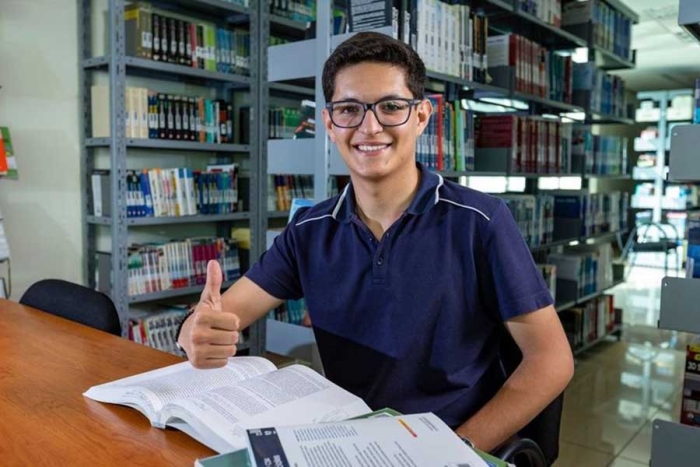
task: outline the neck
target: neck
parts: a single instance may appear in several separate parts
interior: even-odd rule
[[[400,217],[410,204],[418,189],[420,181],[420,173],[416,165],[411,165],[408,169],[379,181],[353,180],[353,185],[359,216],[368,226],[377,238],[381,238],[384,232]]]

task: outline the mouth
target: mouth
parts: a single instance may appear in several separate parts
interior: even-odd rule
[[[371,144],[358,144],[352,146],[355,150],[365,155],[378,155],[389,149],[393,145],[390,143],[373,143]]]

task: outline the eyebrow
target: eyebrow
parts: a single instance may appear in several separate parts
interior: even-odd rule
[[[413,99],[410,97],[406,97],[396,94],[391,94],[383,96],[373,102],[376,102],[387,99]],[[333,101],[334,102],[341,102],[345,101],[362,102],[364,102],[355,97],[342,97]]]

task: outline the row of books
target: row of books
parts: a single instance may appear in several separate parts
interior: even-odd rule
[[[588,23],[593,23],[593,41],[594,45],[610,51],[619,56],[626,59],[631,59],[632,19],[610,6],[604,0],[587,0],[575,2],[569,2],[564,5],[562,16],[562,24],[565,29],[578,25]]]
[[[462,109],[459,101],[447,102],[442,94],[427,95],[433,105],[434,111],[426,128],[416,142],[416,159],[431,169],[441,170],[474,171],[474,148],[475,116],[472,112]]]
[[[128,338],[134,342],[176,355],[184,357],[184,353],[178,349],[176,344],[177,334],[180,322],[187,313],[187,309],[171,309],[168,311],[154,312],[150,310],[143,310],[131,308],[130,311],[130,317],[128,323]]]
[[[315,133],[315,102],[308,100],[303,100],[300,107],[295,108],[285,107],[278,107],[269,109],[269,128],[268,139],[313,138]]]
[[[560,55],[527,38],[510,32],[509,34],[488,37],[487,44],[489,73],[493,76],[495,85],[509,89],[513,86],[516,91],[566,103],[572,103],[573,77],[574,70],[571,57]]]
[[[413,49],[417,51],[429,70],[477,82],[486,82],[488,65],[486,45],[486,39],[488,35],[488,19],[481,10],[472,9],[469,5],[449,1],[431,0],[414,0],[410,11],[401,11],[402,15],[398,17],[398,28],[395,35],[410,43]]]
[[[314,180],[313,176],[307,175],[282,175],[270,175],[268,182],[268,198],[267,207],[268,211],[289,211],[294,198],[306,199],[314,199]],[[339,192],[338,177],[330,176],[328,182],[328,197],[336,196]]]
[[[519,8],[521,11],[532,14],[544,22],[553,25],[557,27],[561,26],[562,9],[561,0],[518,0],[516,3],[516,8]]]
[[[182,357],[187,356],[176,346],[177,333],[180,323],[190,308],[191,304],[182,304],[170,305],[156,304],[152,306],[140,305],[136,307],[130,307],[128,326],[128,338],[134,342]],[[238,345],[244,344],[248,333],[242,331],[239,335]]]
[[[594,62],[574,63],[574,75],[573,82],[574,98],[573,103],[593,112],[619,117],[627,117],[627,100],[625,83],[620,77],[609,74],[597,68]]]
[[[477,118],[475,140],[478,155],[486,154],[485,149],[497,149],[506,150],[509,172],[513,174],[522,173],[560,173],[565,174],[571,172],[571,124],[562,123],[538,117],[507,115],[491,115]]]
[[[628,170],[628,156],[627,152],[628,138],[619,136],[607,135],[593,135],[591,125],[574,125],[572,136],[572,164],[574,172],[588,174],[626,174]]]
[[[512,214],[526,242],[529,247],[536,247],[548,244],[554,241],[554,221],[555,223],[554,211],[555,197],[549,194],[529,195],[513,195],[509,194],[500,196],[504,201]]]
[[[661,208],[669,210],[682,210],[695,208],[700,206],[700,193],[697,185],[691,184],[677,184],[664,186],[661,198]],[[635,186],[635,190],[632,196],[632,204],[633,208],[652,209],[658,204],[656,187],[654,183],[649,182],[647,183],[640,183]]]
[[[235,164],[228,165],[209,166],[206,172],[193,171],[189,168],[158,168],[126,171],[126,201],[127,217],[175,217],[202,214],[228,214],[236,211],[238,204],[238,170]],[[99,217],[111,217],[111,179],[109,170],[93,170],[91,177],[93,206],[93,215]]]
[[[230,238],[197,238],[158,244],[135,244],[129,247],[127,263],[128,275],[128,294],[130,296],[206,284],[206,268],[209,260],[217,260],[221,265],[224,282],[240,278],[240,262],[237,242]]]
[[[301,325],[305,323],[305,320],[308,316],[308,309],[305,301],[303,298],[299,300],[287,300],[282,305],[275,309],[270,311],[268,315],[268,319],[272,319],[283,322],[296,325]]]
[[[234,135],[233,127],[234,123],[233,108],[231,104],[223,100],[214,100],[202,98],[160,93],[144,88],[127,87],[125,91],[125,132],[127,138],[142,139],[161,139],[210,143],[232,143]],[[94,85],[91,92],[92,138],[111,137],[110,101],[109,97],[110,87],[105,85]]]
[[[629,206],[629,193],[617,191],[605,193],[589,193],[586,189],[575,192],[560,191],[555,194],[554,215],[555,219],[554,240],[562,240],[574,238],[585,238],[610,232],[615,232],[627,229],[627,213]]]
[[[145,2],[136,2],[125,6],[126,55],[217,72],[246,75],[250,73],[250,36],[249,31],[242,29],[231,30],[220,28],[211,23],[175,18]]]
[[[616,326],[621,324],[621,314],[614,308],[614,295],[605,295],[593,299],[579,306],[562,311],[558,314],[572,349],[574,351],[609,334]]]
[[[562,253],[549,253],[546,262],[555,265],[557,269],[557,297],[560,302],[564,302],[577,300],[584,296],[598,292],[610,287],[613,283],[612,262],[613,258],[612,245],[608,243],[597,245],[583,245],[568,249]]]
[[[314,21],[316,17],[316,0],[272,0],[270,3],[270,13],[279,16],[287,18],[296,21],[304,23]]]
[[[687,258],[686,259],[686,278],[700,278],[700,212],[695,212],[689,212],[686,219]]]

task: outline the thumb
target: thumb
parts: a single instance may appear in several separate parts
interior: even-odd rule
[[[211,302],[215,310],[221,310],[221,295],[220,291],[222,284],[222,273],[219,262],[215,260],[210,260],[207,265],[207,279],[201,298],[203,301],[207,300]]]

